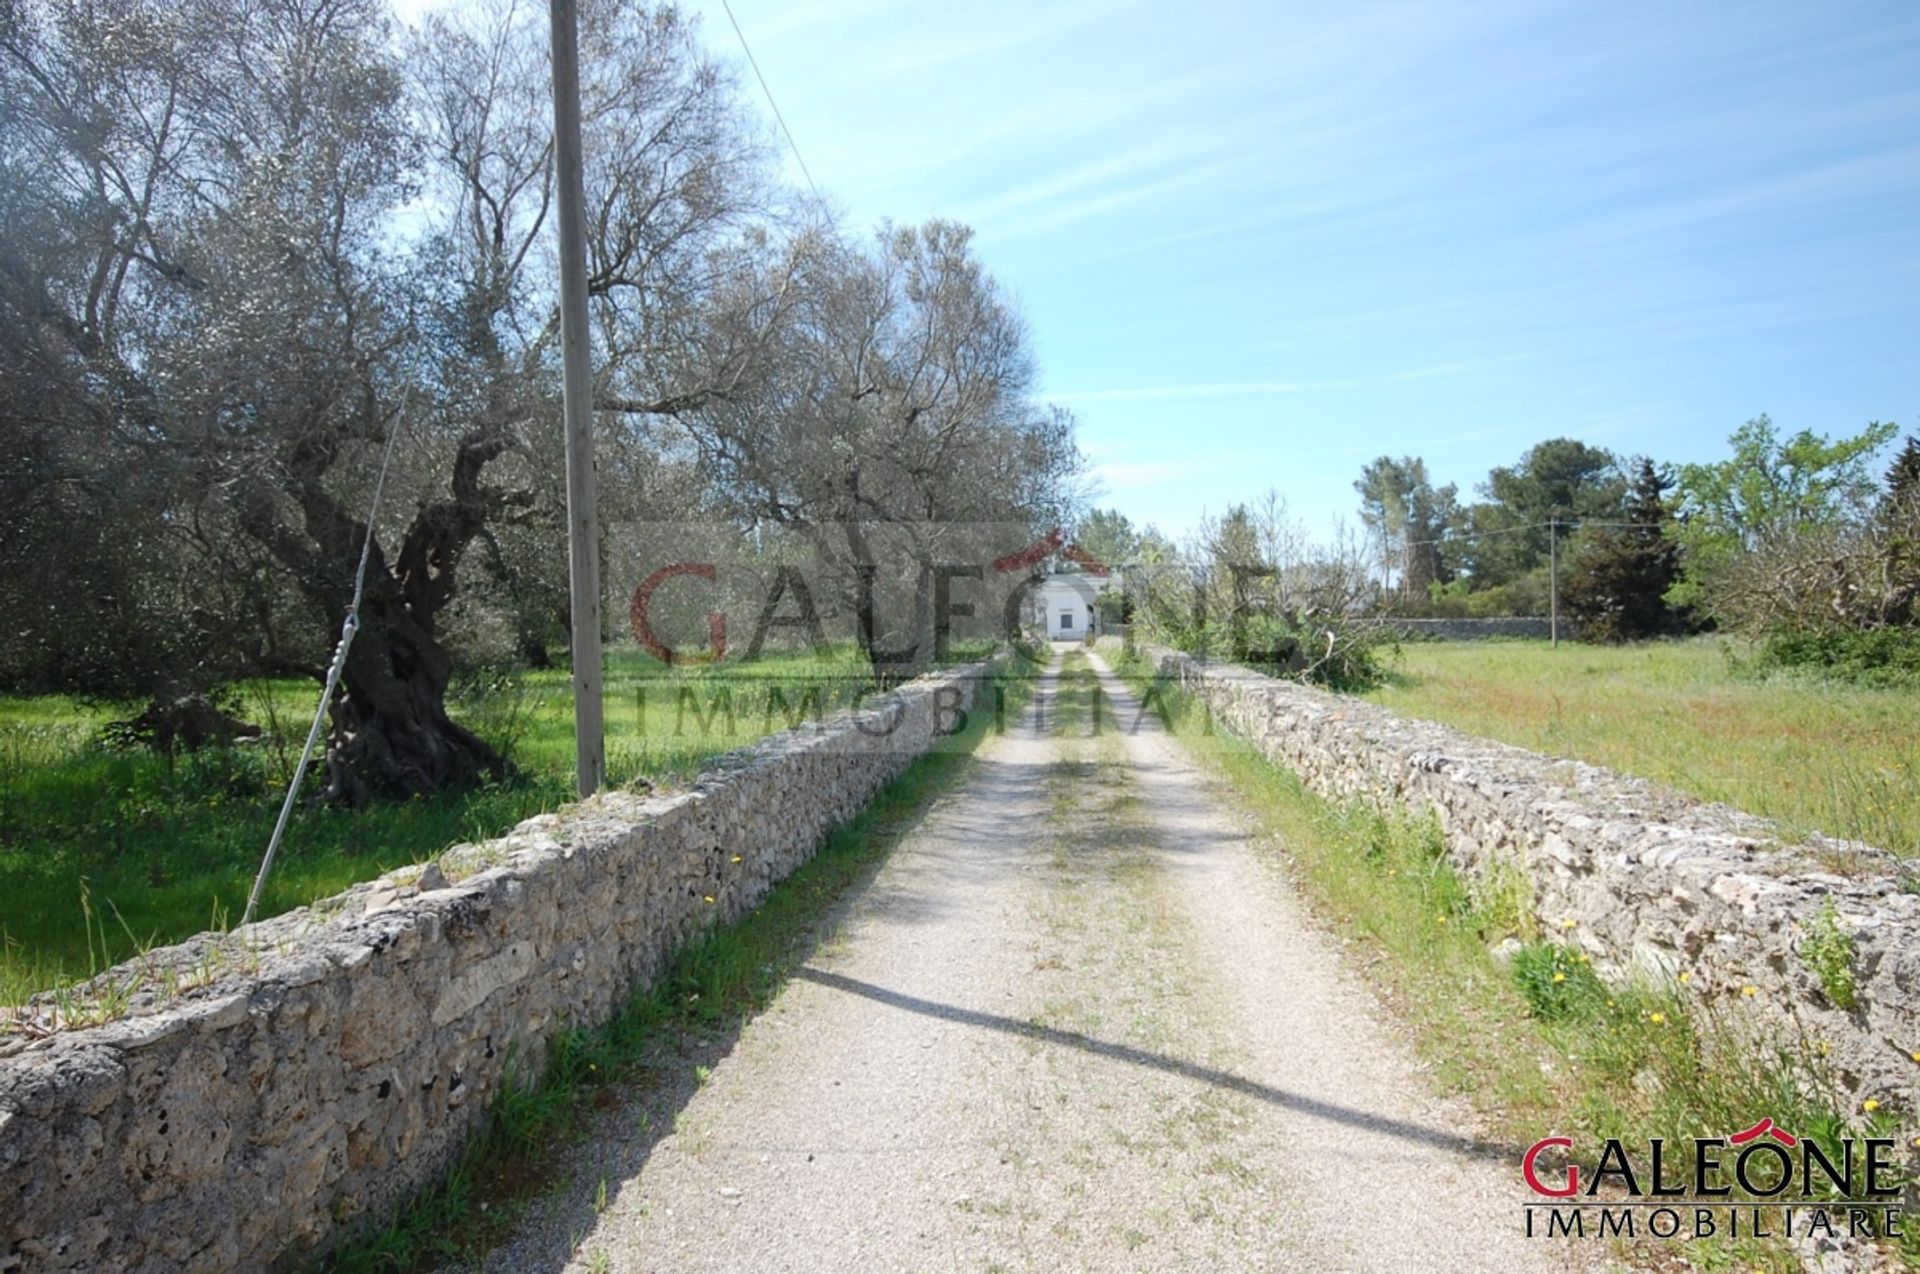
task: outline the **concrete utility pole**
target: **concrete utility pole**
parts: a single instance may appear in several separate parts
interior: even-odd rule
[[[1558,583],[1557,560],[1557,519],[1549,518],[1550,548],[1550,646],[1557,649],[1558,641]]]
[[[599,570],[591,375],[587,313],[583,180],[576,0],[550,0],[555,166],[560,267],[563,375],[571,611],[571,641],[578,791],[582,797],[595,793],[605,777]]]

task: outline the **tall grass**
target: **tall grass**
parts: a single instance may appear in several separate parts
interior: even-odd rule
[[[237,686],[240,712],[269,731],[263,740],[172,757],[114,748],[102,739],[102,726],[139,706],[54,696],[0,699],[0,1004],[82,978],[149,947],[225,926],[241,911],[312,711],[316,687],[297,679]],[[465,676],[449,694],[452,715],[507,751],[520,773],[516,779],[468,793],[348,810],[304,804],[297,810],[262,905],[263,917],[301,906],[396,866],[427,859],[454,843],[496,836],[523,818],[557,807],[573,795],[570,674],[558,670]],[[770,656],[756,663],[669,670],[632,649],[610,651],[605,675],[609,782],[669,785],[686,780],[716,756],[791,724],[797,714],[827,713],[871,691],[866,665],[851,646],[820,653]],[[87,924],[82,895],[89,895],[97,923]]]
[[[1790,829],[1866,841],[1908,856],[1920,856],[1920,693],[1911,688],[1871,688],[1792,673],[1764,673],[1744,663],[1741,649],[1716,638],[1608,648],[1526,642],[1413,644],[1403,647],[1388,683],[1365,696],[1386,707],[1528,748],[1607,766],[1783,822]]]

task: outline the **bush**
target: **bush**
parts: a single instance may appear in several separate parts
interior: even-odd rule
[[[1762,669],[1811,669],[1839,679],[1879,686],[1920,685],[1920,629],[1903,627],[1846,631],[1781,631],[1763,637],[1756,649],[1756,666]]]
[[[1476,590],[1471,579],[1463,578],[1431,586],[1428,597],[1420,602],[1397,597],[1388,609],[1395,617],[1410,618],[1477,619],[1542,616],[1548,613],[1550,604],[1548,569],[1542,566],[1502,584]]]
[[[1275,616],[1254,616],[1244,623],[1244,649],[1230,652],[1249,666],[1268,674],[1305,681],[1341,692],[1357,692],[1378,686],[1385,676],[1380,649],[1391,642],[1391,636],[1376,628],[1345,623],[1291,622]]]

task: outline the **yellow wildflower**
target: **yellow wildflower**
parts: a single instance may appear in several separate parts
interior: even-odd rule
[[[1557,984],[1566,982],[1566,975],[1562,972],[1556,972],[1553,976],[1552,981]]]
[[[1665,1022],[1665,1014],[1656,1010],[1648,1015],[1648,1020],[1656,1025]]]
[[[1692,976],[1690,972],[1681,972],[1678,976],[1678,981],[1683,985],[1690,984]]]
[[[1576,927],[1576,920],[1572,917],[1565,917],[1562,922],[1562,930],[1570,930]]]
[[[716,901],[715,895],[709,894],[704,895],[704,902],[707,904],[714,904]]]
[[[1750,984],[1743,987],[1741,994],[1747,998],[1754,998],[1757,994],[1757,988]]]
[[[1866,1113],[1871,1114],[1879,1108],[1880,1104],[1877,1099],[1869,1098],[1862,1102],[1862,1110]]]

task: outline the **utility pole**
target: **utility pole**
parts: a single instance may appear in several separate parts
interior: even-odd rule
[[[1550,517],[1549,523],[1550,545],[1550,633],[1551,647],[1557,649],[1558,641],[1558,582],[1557,559],[1557,519]]]
[[[560,267],[564,413],[571,612],[571,643],[578,791],[582,797],[594,794],[605,778],[599,569],[591,374],[587,315],[583,180],[576,0],[550,0],[556,196]]]

